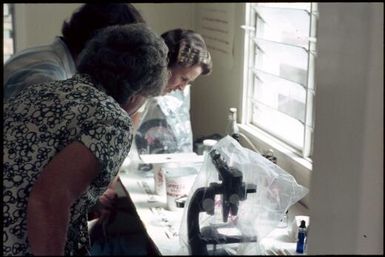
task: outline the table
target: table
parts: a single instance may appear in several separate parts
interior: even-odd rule
[[[167,210],[166,197],[162,197],[154,194],[154,179],[152,170],[147,172],[130,169],[126,167],[121,170],[119,175],[119,179],[123,186],[127,191],[136,208],[136,210],[145,227],[148,234],[158,249],[161,255],[188,255],[188,252],[182,250],[179,240],[179,228],[183,214],[183,209],[172,211]]]
[[[179,229],[183,214],[183,209],[172,211],[167,210],[166,196],[162,197],[154,193],[154,179],[153,170],[147,171],[140,171],[133,167],[138,164],[123,166],[119,174],[119,178],[120,182],[129,195],[144,226],[148,234],[154,243],[161,255],[188,255],[187,249],[183,246],[179,240]],[[299,255],[295,251],[296,244],[290,237],[287,228],[277,228],[260,242],[265,249],[265,255]]]

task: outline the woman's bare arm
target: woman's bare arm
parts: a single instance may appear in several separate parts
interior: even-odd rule
[[[29,243],[34,255],[64,255],[64,249],[65,245],[71,205],[85,192],[92,181],[98,175],[98,161],[91,151],[82,144],[78,142],[74,142],[67,146],[50,161],[44,168],[33,187],[28,200],[27,215],[27,231]]]

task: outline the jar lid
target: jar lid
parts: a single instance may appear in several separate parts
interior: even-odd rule
[[[203,144],[206,146],[211,146],[211,147],[215,145],[217,142],[217,140],[211,139],[205,139],[204,141],[203,139]]]

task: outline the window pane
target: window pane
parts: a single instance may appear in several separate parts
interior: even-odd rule
[[[3,12],[3,14],[4,16],[9,15],[10,11],[9,13],[9,4],[3,4],[3,9],[4,7]]]
[[[303,122],[305,122],[305,112],[306,96],[306,92],[305,88],[295,83],[273,76],[265,74],[262,72],[257,72],[257,76],[255,78],[254,85],[253,98],[258,101],[290,116]]]
[[[247,9],[249,13],[247,23],[245,27],[247,31],[246,35],[250,48],[245,53],[245,63],[248,68],[245,96],[247,100],[247,121],[250,125],[258,127],[275,138],[298,150],[305,157],[309,156],[311,151],[314,111],[313,105],[315,90],[313,83],[313,64],[316,40],[315,36],[316,20],[318,16],[316,3],[287,3],[273,2],[271,3],[247,3]]]
[[[252,124],[256,125],[270,134],[276,135],[277,137],[293,146],[298,149],[302,149],[303,145],[304,133],[304,125],[299,121],[279,112],[273,110],[261,104],[257,103],[253,103]]]
[[[13,28],[12,25],[12,13],[10,8],[11,8],[10,4],[3,4],[4,9],[3,22],[3,43],[4,41],[3,50],[3,62],[5,63],[8,59],[14,52]]]
[[[256,50],[256,63],[255,67],[273,75],[279,76],[286,79],[300,84],[306,86],[307,77],[308,59],[308,53],[304,49],[296,47],[273,43],[267,41],[261,40],[257,41],[258,46]]]
[[[293,2],[287,3],[282,2],[282,3],[277,2],[275,3],[255,3],[255,5],[260,6],[276,8],[295,9],[301,9],[305,10],[310,11],[310,9],[311,3],[297,2],[298,3]]]
[[[301,46],[306,48],[308,47],[308,43],[310,20],[310,14],[302,10],[275,9],[269,8],[258,8],[258,18],[257,23],[259,23],[257,31],[257,37],[269,40],[281,42]]]

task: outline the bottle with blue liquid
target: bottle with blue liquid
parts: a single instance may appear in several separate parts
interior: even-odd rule
[[[306,245],[307,233],[306,224],[305,220],[301,220],[301,223],[298,229],[298,236],[296,248],[296,252],[299,253],[304,253]]]

